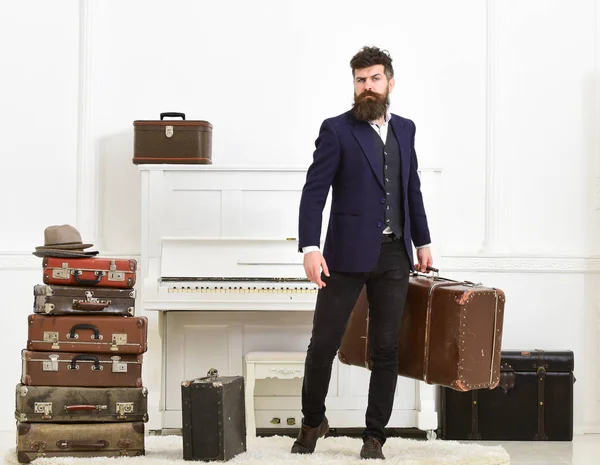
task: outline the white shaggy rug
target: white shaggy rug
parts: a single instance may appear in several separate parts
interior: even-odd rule
[[[424,441],[396,438],[389,438],[383,448],[386,459],[383,463],[391,465],[506,465],[510,463],[509,454],[500,446],[485,446],[478,444],[467,444],[451,441]],[[237,456],[228,463],[239,465],[304,464],[309,465],[365,465],[365,461],[360,459],[359,454],[362,442],[359,438],[337,437],[330,437],[318,440],[316,452],[311,455],[293,455],[289,452],[294,438],[277,436],[275,437],[261,437],[253,439],[247,445],[247,452]],[[182,457],[182,436],[146,436],[146,455],[138,457],[110,458],[40,458],[33,461],[31,465],[89,465],[100,464],[123,465],[188,465],[195,462],[184,461]],[[14,449],[5,456],[6,464],[18,464]]]

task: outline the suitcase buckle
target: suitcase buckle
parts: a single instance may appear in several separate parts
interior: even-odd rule
[[[34,405],[34,413],[39,414],[43,414],[41,419],[49,420],[52,418],[50,414],[52,413],[52,402],[35,402]]]
[[[174,130],[173,126],[165,126],[165,134],[167,138],[171,138],[173,136]]]
[[[43,361],[42,368],[43,371],[58,371],[58,361],[59,355],[55,354],[51,354],[50,356],[49,354],[50,361]]]

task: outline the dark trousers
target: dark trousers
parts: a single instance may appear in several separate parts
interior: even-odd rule
[[[372,271],[363,273],[330,272],[330,277],[322,276],[326,286],[319,290],[314,314],[312,334],[307,353],[302,392],[302,403],[303,423],[308,426],[317,426],[322,422],[326,410],[325,403],[331,376],[332,364],[340,345],[348,320],[362,288],[366,284],[369,307],[369,337],[372,365],[366,414],[366,428],[362,437],[372,436],[384,443],[385,439],[384,429],[390,419],[398,375],[398,333],[407,295],[410,266],[407,252],[402,240],[382,243],[378,264]]]

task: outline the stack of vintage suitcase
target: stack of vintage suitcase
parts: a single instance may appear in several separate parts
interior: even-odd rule
[[[29,316],[27,348],[22,351],[22,378],[16,389],[17,451],[19,463],[27,463],[38,457],[136,456],[145,454],[144,424],[147,420],[147,390],[142,384],[142,355],[147,349],[147,317],[134,317],[135,299],[136,261],[132,259],[113,259],[82,255],[75,252],[46,251],[43,255],[43,285],[34,286],[34,313]]]

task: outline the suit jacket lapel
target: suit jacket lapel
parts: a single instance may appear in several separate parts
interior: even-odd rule
[[[402,183],[404,188],[406,188],[410,171],[410,162],[412,141],[408,130],[406,126],[399,118],[392,116],[390,121],[397,139],[400,151],[402,174]]]
[[[382,187],[384,187],[383,176],[383,168],[381,160],[381,142],[371,126],[367,123],[354,120],[353,134],[362,149],[364,154],[368,161],[372,170]]]

